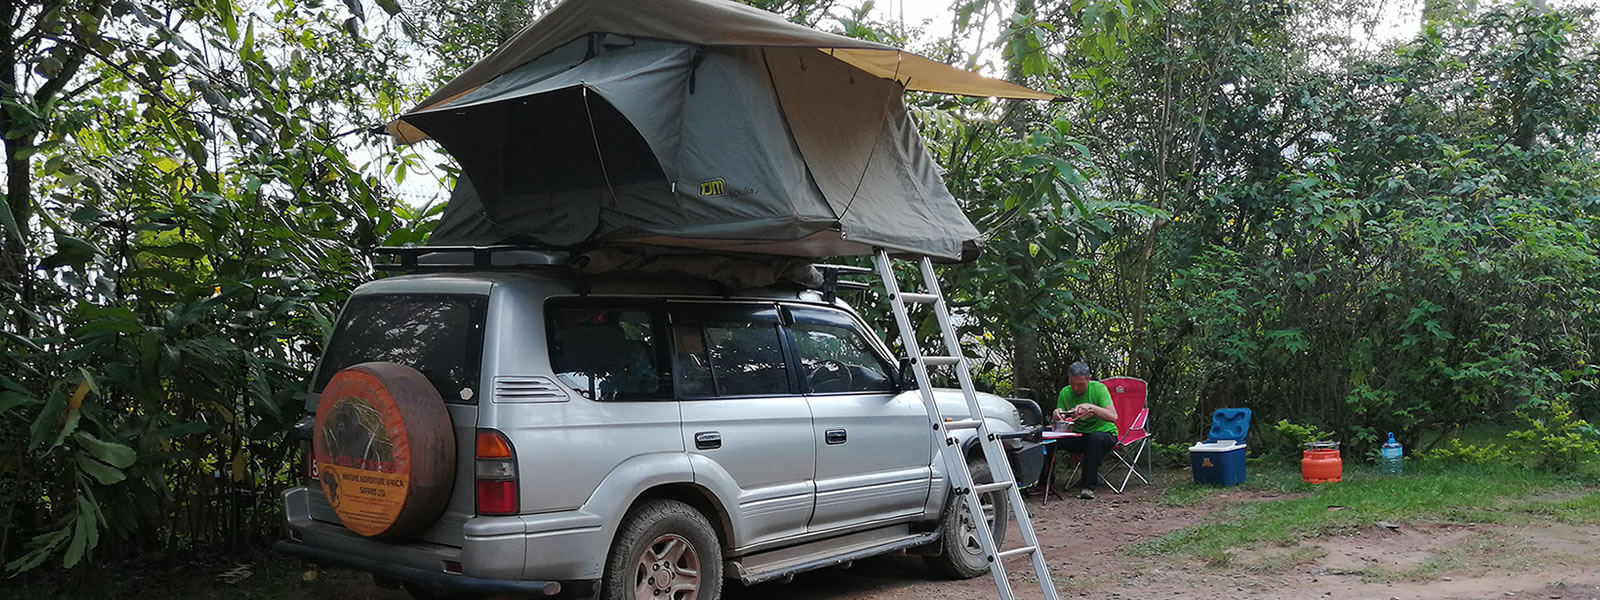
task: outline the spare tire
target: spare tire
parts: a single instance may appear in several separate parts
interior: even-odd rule
[[[323,492],[346,528],[368,537],[413,533],[436,521],[448,502],[454,478],[456,451],[451,419],[437,390],[424,375],[409,367],[391,362],[367,362],[337,372],[321,392],[313,433],[313,451]]]

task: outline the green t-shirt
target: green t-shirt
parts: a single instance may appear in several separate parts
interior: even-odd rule
[[[1112,401],[1108,388],[1102,383],[1095,381],[1089,381],[1083,395],[1074,394],[1070,385],[1063,388],[1058,395],[1057,403],[1060,410],[1069,411],[1078,404],[1089,403],[1102,407],[1112,407]],[[1082,433],[1103,432],[1115,435],[1119,432],[1115,423],[1090,416],[1077,419],[1072,426],[1075,432]]]

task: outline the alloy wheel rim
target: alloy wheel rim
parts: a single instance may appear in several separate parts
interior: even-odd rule
[[[635,600],[697,600],[701,584],[701,560],[695,546],[681,535],[669,533],[660,536],[646,546],[637,561],[635,583]]]
[[[962,548],[970,556],[981,556],[985,554],[977,535],[977,530],[969,512],[964,505],[959,508],[960,512],[960,528],[962,535]],[[980,504],[985,516],[985,521],[992,534],[994,530],[996,511],[993,493],[986,493],[979,497]]]

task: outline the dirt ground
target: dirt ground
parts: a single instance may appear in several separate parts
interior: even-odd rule
[[[1600,528],[1547,524],[1524,527],[1484,524],[1395,523],[1395,529],[1374,525],[1364,530],[1308,541],[1292,548],[1245,548],[1234,554],[1228,566],[1213,566],[1199,560],[1166,556],[1141,557],[1126,552],[1129,546],[1203,521],[1212,512],[1227,505],[1284,498],[1275,493],[1241,490],[1212,494],[1199,505],[1176,507],[1161,504],[1159,488],[1134,485],[1123,496],[1104,492],[1097,501],[1028,499],[1061,598],[1321,600],[1332,599],[1533,600],[1600,600]],[[849,569],[830,569],[798,575],[792,582],[744,587],[730,581],[724,597],[731,600],[955,600],[996,598],[996,589],[988,576],[968,581],[937,580],[917,556],[897,555],[860,561]],[[1007,563],[1019,599],[1039,599],[1043,596],[1024,558]],[[407,597],[403,592],[384,590],[356,579],[336,595],[343,599],[399,600]],[[1020,545],[1014,531],[1007,548]]]
[[[1130,556],[1125,547],[1197,523],[1225,504],[1274,499],[1273,493],[1237,492],[1215,495],[1199,506],[1169,507],[1157,502],[1158,489],[1135,486],[1121,496],[1105,493],[1097,501],[1030,499],[1029,506],[1062,598],[1163,599],[1167,598],[1292,600],[1349,599],[1527,600],[1538,599],[1600,599],[1600,529],[1596,527],[1400,524],[1397,530],[1374,525],[1370,530],[1307,542],[1296,548],[1242,549],[1228,567],[1213,567],[1197,560]],[[732,600],[838,600],[989,599],[997,596],[989,577],[957,582],[932,580],[918,557],[890,556],[861,562],[846,570],[826,570],[798,576],[792,583],[742,587],[734,585],[726,596]],[[1007,562],[1019,598],[1035,599],[1043,597],[1024,558]],[[1085,521],[1090,514],[1103,515],[1094,524]],[[1014,534],[1009,547],[1019,545]]]

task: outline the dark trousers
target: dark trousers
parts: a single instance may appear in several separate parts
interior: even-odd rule
[[[1105,454],[1116,445],[1116,435],[1105,432],[1093,432],[1074,437],[1060,439],[1054,443],[1057,452],[1082,453],[1082,477],[1076,488],[1097,489],[1100,482],[1099,471]],[[1046,468],[1053,468],[1054,461],[1047,461],[1052,465]]]

